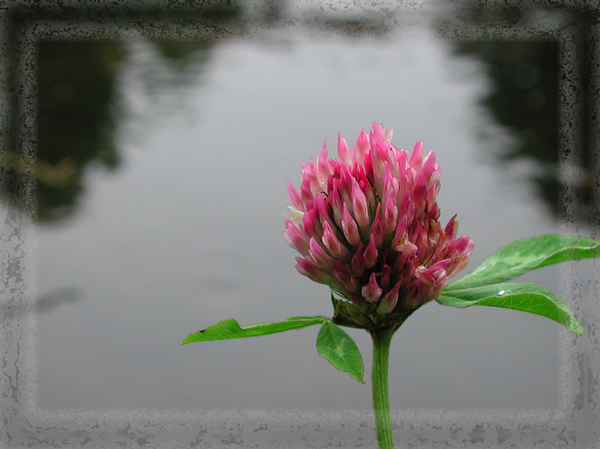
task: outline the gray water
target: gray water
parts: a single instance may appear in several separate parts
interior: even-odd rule
[[[520,237],[559,232],[559,225],[528,180],[538,168],[527,159],[501,164],[493,156],[516,139],[497,123],[479,101],[490,90],[490,81],[478,59],[455,56],[449,43],[435,40],[403,39],[303,39],[295,37],[284,41],[230,40],[211,47],[209,62],[182,84],[152,91],[141,76],[151,69],[153,76],[169,78],[170,69],[147,42],[127,42],[128,61],[119,67],[117,91],[124,111],[114,137],[123,161],[116,171],[91,166],[85,173],[86,190],[73,217],[56,224],[38,226],[38,296],[54,299],[54,304],[38,316],[39,406],[55,408],[335,408],[368,409],[371,405],[369,374],[362,386],[317,356],[314,345],[318,327],[260,338],[179,346],[179,342],[189,333],[225,318],[236,318],[242,324],[279,320],[298,315],[332,315],[328,289],[299,275],[294,269],[296,253],[287,246],[282,235],[287,180],[298,185],[300,164],[317,155],[325,139],[333,156],[338,131],[350,142],[374,121],[394,129],[394,145],[410,149],[417,139],[434,150],[443,170],[439,199],[443,223],[458,212],[460,235],[469,235],[476,242],[468,272],[499,247]],[[555,407],[558,403],[558,334],[567,331],[546,318],[494,308],[452,309],[433,302],[415,313],[394,337],[389,375],[392,408],[520,408]],[[561,294],[559,268],[548,268],[524,277]],[[369,373],[371,352],[368,333],[350,329],[362,352]]]

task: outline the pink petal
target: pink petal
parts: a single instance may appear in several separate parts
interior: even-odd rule
[[[352,189],[352,206],[355,219],[359,227],[366,230],[368,226],[370,221],[368,207],[367,199],[363,192],[355,180]]]
[[[384,295],[380,302],[377,312],[382,315],[392,312],[396,306],[398,301],[398,297],[399,289],[401,285],[401,281],[399,281],[391,290]]]
[[[355,161],[359,164],[363,164],[364,160],[364,156],[370,151],[370,146],[368,136],[364,128],[360,133],[354,147]]]
[[[358,228],[356,222],[349,213],[346,205],[344,202],[343,207],[342,229],[347,241],[352,245],[357,245],[361,241]]]
[[[369,279],[369,283],[365,286],[362,287],[361,291],[362,295],[368,302],[375,303],[380,297],[382,293],[382,289],[379,286],[376,281],[376,274],[372,273]]]
[[[339,259],[343,259],[348,253],[348,251],[334,234],[331,227],[327,221],[323,224],[324,231],[322,241],[324,245],[333,257]]]
[[[341,134],[338,134],[338,142],[337,149],[338,159],[342,162],[347,166],[351,166],[353,161],[352,158],[352,152],[348,147],[345,139],[341,137]]]
[[[370,237],[370,242],[365,251],[363,255],[364,259],[364,263],[366,268],[372,268],[375,264],[377,260],[378,251],[375,245],[375,238],[372,233]]]
[[[413,149],[413,151],[410,160],[410,165],[414,168],[421,168],[422,164],[423,155],[422,150],[423,142],[418,140]]]

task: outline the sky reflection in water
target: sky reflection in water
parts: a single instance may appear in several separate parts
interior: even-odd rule
[[[85,191],[74,216],[52,226],[39,225],[39,294],[70,292],[69,301],[39,314],[39,403],[41,407],[340,408],[370,408],[370,385],[360,385],[316,355],[314,345],[318,328],[255,339],[177,346],[186,334],[225,318],[237,318],[241,324],[278,320],[297,315],[332,315],[327,287],[312,283],[295,272],[295,255],[282,238],[287,180],[298,185],[300,164],[317,155],[324,139],[334,155],[338,130],[350,142],[374,120],[394,129],[394,144],[409,149],[418,139],[434,149],[443,171],[439,199],[443,224],[458,212],[460,235],[470,235],[475,241],[471,269],[502,245],[521,237],[560,231],[526,179],[537,170],[531,162],[517,161],[507,167],[494,164],[493,155],[514,142],[478,102],[491,88],[480,60],[453,54],[451,46],[443,41],[350,39],[339,38],[326,41],[293,39],[285,42],[229,41],[212,47],[204,66],[181,82],[151,91],[143,73],[169,77],[170,69],[147,42],[127,43],[128,61],[119,66],[116,89],[124,112],[113,137],[121,159],[117,169],[91,168],[84,174]],[[556,407],[558,387],[558,324],[539,317],[494,308],[450,309],[432,302],[413,315],[396,335],[392,348],[390,375],[391,407],[471,408]],[[526,277],[560,293],[558,269],[546,269]],[[370,342],[367,333],[349,329],[359,346],[370,371]],[[485,142],[476,138],[483,130],[489,137]]]

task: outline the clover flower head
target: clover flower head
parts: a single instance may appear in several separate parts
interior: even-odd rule
[[[339,295],[355,304],[359,309],[382,315],[401,310],[412,311],[439,296],[447,281],[467,265],[474,243],[468,236],[456,238],[458,223],[454,215],[443,229],[439,221],[440,212],[436,199],[440,186],[441,171],[432,150],[424,156],[420,140],[410,153],[391,144],[393,129],[388,133],[381,125],[373,123],[371,132],[361,131],[353,147],[349,147],[344,139],[338,134],[337,160],[329,159],[325,141],[316,162],[302,164],[300,189],[296,189],[290,181],[287,185],[290,215],[285,220],[285,239],[302,256],[296,258],[298,271],[314,281],[328,285]]]

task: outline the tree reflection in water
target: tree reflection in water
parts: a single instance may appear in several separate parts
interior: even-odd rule
[[[84,173],[87,166],[94,162],[112,171],[118,166],[120,158],[113,141],[115,123],[114,94],[116,72],[125,55],[119,42],[41,42],[39,46],[38,123],[38,164],[47,164],[64,175],[50,179],[38,176],[38,219],[42,222],[58,221],[72,215],[77,208],[78,200],[84,190]]]
[[[474,58],[483,63],[491,84],[490,92],[481,99],[481,105],[490,111],[494,120],[514,137],[514,145],[505,148],[503,152],[496,155],[495,163],[508,167],[512,161],[528,159],[534,161],[538,170],[529,179],[535,188],[535,193],[548,207],[549,212],[559,218],[565,218],[561,202],[561,191],[563,187],[559,174],[560,156],[565,149],[560,148],[559,98],[560,84],[559,75],[560,69],[559,50],[557,41],[528,41],[484,41],[458,42],[454,44],[456,54]],[[587,136],[583,134],[581,144],[576,152],[579,158],[575,161],[577,171],[583,174],[582,179],[571,180],[577,203],[576,220],[583,224],[600,225],[600,216],[595,212],[592,181],[594,177],[593,152]],[[581,56],[586,58],[589,50],[587,31],[590,22],[595,19],[590,11],[583,10],[576,12],[558,7],[551,11],[560,16],[565,24],[575,24],[580,33]],[[495,11],[470,11],[462,20],[472,21],[503,20],[507,23],[515,23],[537,10],[526,11],[515,8],[508,8]],[[581,84],[584,115],[584,122],[588,120],[585,102],[589,94],[589,70],[584,59]]]
[[[15,152],[0,153],[0,167],[4,169],[2,175],[2,195],[6,203],[34,212],[37,224],[59,223],[75,215],[86,189],[85,173],[92,167],[99,167],[111,171],[118,169],[121,159],[120,150],[114,141],[123,113],[123,104],[117,93],[119,69],[130,60],[126,44],[119,41],[87,41],[40,41],[38,48],[37,144],[36,158],[33,162]],[[166,90],[174,84],[184,84],[191,72],[196,73],[208,60],[208,50],[219,42],[217,38],[182,42],[174,41],[157,41],[148,43],[176,75],[168,79],[156,79],[151,68],[143,74],[148,92]],[[229,7],[206,8],[193,14],[195,18],[212,19],[224,22],[239,18],[241,8],[228,1]],[[37,200],[33,211],[27,198],[23,198],[18,185],[32,177],[37,185]],[[182,20],[181,14],[172,19]]]
[[[128,52],[125,44],[121,42],[81,41],[77,42],[41,42],[39,48],[38,142],[37,163],[38,199],[37,218],[40,223],[58,222],[72,216],[76,211],[85,189],[85,172],[89,167],[98,166],[111,171],[119,167],[121,157],[114,138],[123,114],[122,99],[117,96],[117,78],[120,66],[128,61]],[[184,84],[188,78],[206,63],[209,49],[214,44],[207,41],[181,42],[169,41],[159,41],[149,43],[176,74],[172,77],[162,78],[150,67],[142,72],[144,85],[149,96],[170,88],[174,84]]]
[[[121,159],[114,138],[121,111],[116,92],[116,77],[120,66],[128,61],[127,49],[121,41],[86,41],[82,42],[41,42],[39,47],[38,156],[35,169],[38,186],[37,218],[39,223],[56,223],[74,215],[85,191],[85,171],[92,166],[100,166],[107,170],[117,170]],[[515,137],[513,145],[497,156],[497,162],[501,164],[524,158],[533,159],[540,170],[531,176],[538,195],[547,203],[554,214],[560,215],[559,198],[560,184],[558,174],[559,152],[558,100],[559,82],[558,77],[559,65],[557,44],[553,42],[519,41],[475,41],[454,43],[456,54],[475,58],[482,62],[491,83],[491,90],[481,101],[481,105],[488,109],[497,123]],[[219,37],[202,41],[161,41],[152,43],[156,53],[180,75],[167,80],[157,79],[149,69],[146,82],[150,90],[168,89],[174,84],[182,84],[208,62],[211,48],[219,43]],[[315,22],[312,26],[332,28],[351,36],[384,35],[388,30],[384,27],[365,22],[331,20],[326,23]],[[590,208],[592,203],[591,183],[583,183],[580,195]],[[233,8],[227,12],[220,11],[220,20],[239,20],[239,9]],[[592,159],[587,147],[584,161]],[[5,165],[19,165],[5,158]],[[266,20],[277,20],[277,14],[273,17],[267,15]],[[591,215],[582,219],[591,220]]]

